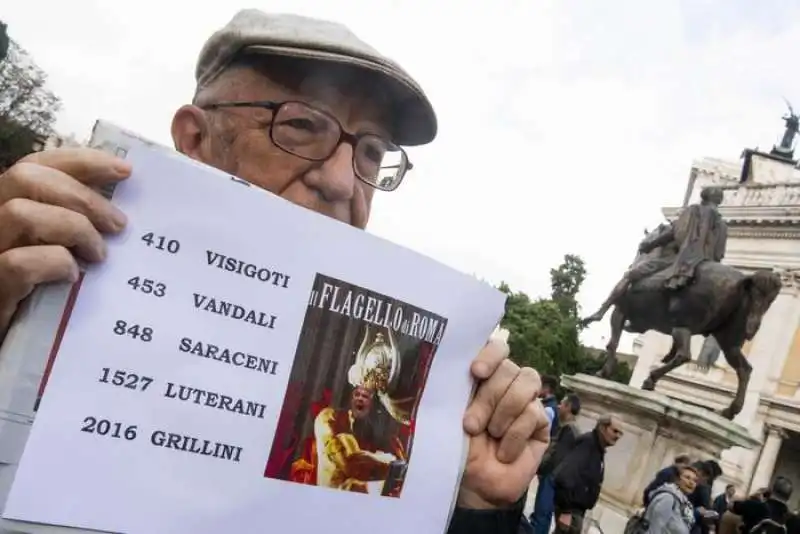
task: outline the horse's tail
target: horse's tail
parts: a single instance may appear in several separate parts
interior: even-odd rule
[[[782,286],[780,276],[776,273],[766,270],[759,270],[745,279],[746,284],[745,289],[749,298],[749,303],[745,328],[745,338],[750,341],[755,335],[760,327],[762,318],[778,295]]]

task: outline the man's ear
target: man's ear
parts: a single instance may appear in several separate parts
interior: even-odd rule
[[[203,153],[208,150],[206,139],[209,131],[207,119],[204,112],[199,108],[193,105],[185,105],[178,109],[173,118],[171,128],[171,132],[175,149],[179,152],[193,159],[200,161],[206,161],[208,154]]]

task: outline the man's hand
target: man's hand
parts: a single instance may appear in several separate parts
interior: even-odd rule
[[[465,508],[486,509],[507,507],[520,499],[533,478],[549,442],[549,424],[541,402],[537,398],[541,384],[539,374],[531,368],[520,368],[508,359],[509,350],[505,341],[491,340],[473,362],[471,369],[473,376],[481,383],[464,417],[464,428],[470,437],[469,451],[458,499],[458,505]]]
[[[126,224],[126,217],[107,200],[91,188],[119,181],[129,177],[131,170],[130,165],[123,160],[97,150],[81,149],[59,149],[32,154],[22,159],[0,176],[0,341],[3,337],[19,304],[38,284],[61,281],[75,281],[79,273],[75,257],[91,262],[103,260],[107,251],[101,234],[120,232]]]
[[[559,514],[557,522],[565,527],[567,527],[571,526],[572,520],[572,515],[568,513]]]

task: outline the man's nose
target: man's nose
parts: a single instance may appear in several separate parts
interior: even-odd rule
[[[323,198],[329,202],[349,201],[353,197],[357,180],[353,166],[353,147],[348,143],[341,143],[330,157],[323,164],[306,175],[306,182],[308,186],[319,191]]]

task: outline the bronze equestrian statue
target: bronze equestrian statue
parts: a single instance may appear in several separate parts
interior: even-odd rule
[[[690,340],[692,335],[714,336],[729,365],[737,372],[738,386],[733,402],[722,411],[722,416],[731,419],[741,411],[752,368],[741,350],[744,343],[754,337],[767,310],[780,292],[781,284],[779,275],[770,271],[760,271],[747,275],[730,266],[722,264],[727,242],[727,226],[717,208],[722,202],[723,190],[711,186],[701,192],[701,202],[687,207],[675,222],[663,224],[646,236],[639,247],[639,256],[597,312],[583,320],[584,325],[601,320],[610,308],[614,308],[611,318],[611,335],[607,346],[606,359],[599,376],[608,378],[616,366],[616,350],[623,331],[638,333],[655,330],[673,337],[672,347],[660,366],[652,371],[642,387],[646,390],[653,390],[657,381],[672,370],[691,360]]]

